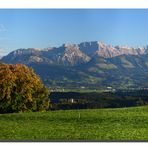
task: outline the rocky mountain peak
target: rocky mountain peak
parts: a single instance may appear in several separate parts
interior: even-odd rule
[[[98,49],[105,48],[106,46],[106,44],[104,42],[100,41],[97,42],[98,46]]]
[[[89,62],[89,61],[95,57],[109,58],[116,57],[122,55],[139,55],[139,56],[143,55],[148,54],[148,46],[135,48],[136,47],[122,46],[118,46],[108,45],[103,42],[98,41],[94,41],[92,42],[83,42],[79,44],[63,44],[63,45],[59,47],[55,47],[43,48],[44,49],[38,48],[30,48],[26,49],[22,48],[14,51],[7,55],[8,56],[3,57],[3,60],[9,61],[11,64],[11,61],[15,62],[20,61],[18,62],[23,61],[23,63],[26,63],[34,61],[35,63],[36,61],[38,62],[42,61],[43,63],[46,62],[51,63],[57,65],[64,65],[73,66],[78,65]]]
[[[98,42],[96,41],[92,41],[94,42],[83,42],[78,45],[80,50],[88,56],[92,56],[98,49]]]
[[[105,58],[109,58],[120,55],[120,53],[116,48],[111,45],[106,45],[106,44],[102,42],[98,42],[98,50],[96,51],[94,55],[96,56],[97,55]]]
[[[64,46],[65,50],[63,54],[60,56],[59,61],[65,65],[72,65],[72,66],[88,62],[90,59],[91,58],[86,55],[80,50],[78,45],[76,44],[65,44]]]

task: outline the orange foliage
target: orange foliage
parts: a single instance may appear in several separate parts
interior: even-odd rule
[[[0,64],[0,113],[11,112],[15,112],[34,111],[38,111],[45,110],[47,109],[49,105],[49,101],[48,97],[49,93],[47,89],[42,83],[39,76],[38,76],[34,73],[33,69],[29,68],[26,66],[22,64]]]

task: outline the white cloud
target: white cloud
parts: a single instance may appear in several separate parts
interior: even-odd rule
[[[6,32],[7,31],[6,27],[2,24],[0,24],[0,32]]]

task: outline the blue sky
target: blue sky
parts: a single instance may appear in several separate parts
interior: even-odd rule
[[[118,45],[141,46],[148,44],[148,9],[0,9],[0,51],[3,55],[13,50],[20,48],[28,48],[30,47],[41,48],[53,46],[59,46],[65,43],[79,43],[85,41],[102,41],[108,44]]]

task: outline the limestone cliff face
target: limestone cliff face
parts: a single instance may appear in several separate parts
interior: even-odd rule
[[[78,44],[63,44],[62,46],[58,47],[53,47],[41,49],[36,48],[20,49],[14,51],[10,53],[6,56],[2,58],[2,61],[10,63],[22,63],[26,64],[33,63],[46,63],[56,65],[74,66],[78,66],[82,64],[85,64],[90,61],[95,57],[99,57],[106,58],[106,59],[115,57],[123,55],[134,55],[139,56],[148,54],[148,46],[136,48],[132,47],[124,46],[120,46],[106,45],[105,43],[97,41],[92,41],[94,42],[85,42]]]
[[[81,51],[80,50],[78,45],[72,44],[65,44],[64,46],[65,50],[62,55],[60,59],[61,62],[65,65],[77,65],[81,64],[86,63],[90,60],[90,57],[89,57]]]

